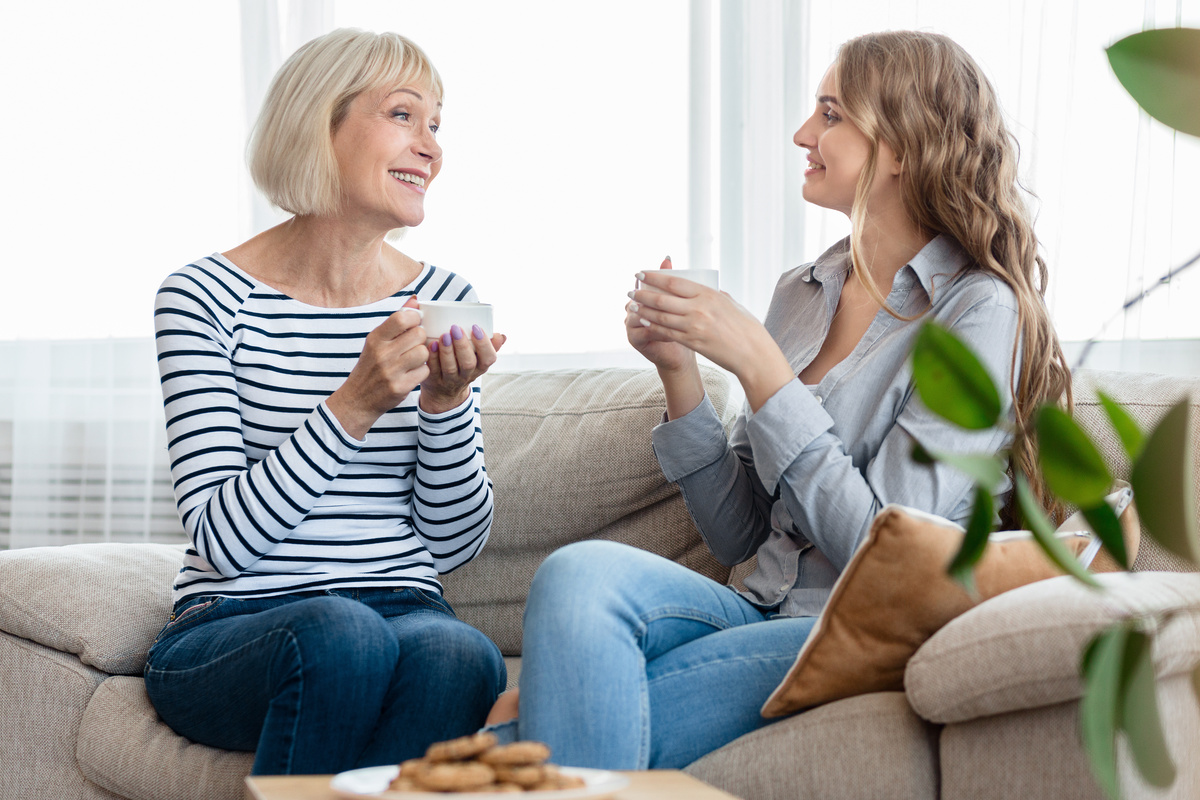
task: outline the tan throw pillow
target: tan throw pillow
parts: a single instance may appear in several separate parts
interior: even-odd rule
[[[791,669],[763,706],[763,717],[781,716],[840,699],[871,692],[903,690],[904,667],[919,647],[945,624],[981,602],[1012,589],[1063,574],[1045,555],[1027,531],[994,533],[974,574],[978,597],[973,598],[947,575],[946,569],[961,545],[964,529],[945,519],[891,504],[877,514],[867,538],[836,583],[828,603]],[[1116,563],[1104,550],[1097,556],[1095,537],[1076,514],[1059,527],[1058,534],[1069,550],[1096,571],[1116,569]],[[1114,498],[1132,563],[1138,546],[1139,525],[1128,488]]]

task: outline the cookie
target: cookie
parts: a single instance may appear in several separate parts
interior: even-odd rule
[[[516,766],[504,765],[495,765],[496,781],[514,783],[526,790],[545,782],[547,773],[543,765],[520,765]]]
[[[544,743],[532,741],[519,741],[505,745],[494,747],[482,753],[479,757],[481,761],[494,765],[507,765],[512,766],[540,764],[548,760],[551,750]]]
[[[545,765],[545,776],[542,782],[535,786],[526,788],[530,791],[563,790],[569,789],[582,788],[586,786],[586,781],[578,776],[564,774],[552,765]]]
[[[417,786],[425,790],[443,792],[463,792],[477,790],[488,786],[495,781],[495,771],[488,765],[478,762],[439,762],[431,764],[415,773],[412,777]]]
[[[496,746],[497,742],[496,736],[489,732],[481,732],[475,734],[431,745],[426,752],[426,758],[432,762],[463,761],[474,757]]]
[[[403,792],[414,792],[419,791],[419,787],[409,776],[399,775],[392,780],[388,787],[388,791]]]

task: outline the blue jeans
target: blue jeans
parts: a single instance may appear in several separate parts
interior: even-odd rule
[[[550,745],[556,764],[609,769],[680,768],[742,735],[771,723],[760,715],[760,707],[790,669],[816,618],[778,618],[748,602],[734,591],[672,561],[632,547],[602,540],[571,544],[551,554],[535,575],[526,607],[518,719],[496,730],[502,737],[541,740]]]
[[[200,743],[231,750],[256,751],[253,774],[302,774],[335,773],[352,768],[394,763],[422,755],[429,744],[477,731],[507,678],[500,650],[483,633],[460,621],[439,594],[414,588],[339,590],[254,599],[206,596],[181,603],[149,652],[145,673],[147,693],[161,718],[178,733]]]

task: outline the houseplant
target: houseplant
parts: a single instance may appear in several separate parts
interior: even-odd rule
[[[1168,620],[1141,615],[1133,615],[1101,632],[1085,647],[1080,666],[1085,689],[1080,706],[1081,737],[1097,782],[1111,798],[1121,797],[1116,755],[1117,739],[1124,737],[1139,773],[1153,787],[1171,786],[1176,775],[1161,728],[1151,650],[1155,633]],[[1130,480],[1147,533],[1165,549],[1200,567],[1200,546],[1187,431],[1189,408],[1186,400],[1172,407],[1152,431],[1145,432],[1110,398],[1099,396],[1108,418],[1133,464]],[[1150,116],[1185,134],[1200,136],[1200,30],[1178,28],[1146,31],[1121,39],[1105,51],[1118,80]],[[1079,508],[1116,561],[1128,570],[1130,564],[1117,518],[1104,499],[1114,479],[1094,443],[1066,411],[1052,403],[1038,409],[1031,429],[1011,431],[1016,436],[1036,437],[1040,464],[1050,491],[1065,503]],[[913,354],[914,382],[924,403],[935,413],[966,429],[984,429],[1003,424],[999,392],[974,354],[950,332],[928,322],[918,338]],[[974,508],[961,549],[948,567],[950,574],[971,590],[971,572],[986,548],[993,521],[992,492],[1003,479],[1005,466],[1001,458],[989,455],[930,452],[916,445],[914,459],[942,461],[965,471],[976,483]],[[1054,526],[1033,496],[1024,476],[1016,473],[1013,496],[1019,516],[1049,558],[1065,572],[1100,592],[1104,589],[1053,536]],[[1121,311],[1140,303],[1148,294],[1200,260],[1200,252],[1145,291],[1127,300]],[[1200,666],[1193,671],[1193,681],[1200,695]]]

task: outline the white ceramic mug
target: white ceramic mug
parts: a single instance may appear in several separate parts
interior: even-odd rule
[[[439,338],[450,331],[452,325],[459,325],[469,336],[473,325],[477,325],[484,330],[486,336],[490,338],[493,333],[493,308],[491,304],[463,301],[419,301],[420,309],[422,313],[422,324],[429,338]]]
[[[662,269],[642,270],[646,274],[666,274],[695,282],[719,291],[719,271],[715,269],[697,269],[673,268],[671,269]],[[639,289],[656,290],[651,285],[639,283]]]

